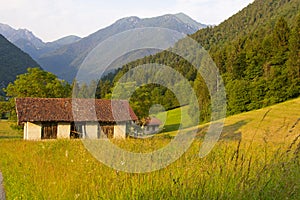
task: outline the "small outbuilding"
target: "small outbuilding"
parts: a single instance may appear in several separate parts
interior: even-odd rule
[[[154,134],[159,132],[159,126],[163,124],[162,123],[158,118],[152,117],[150,117],[146,119],[146,122],[144,128],[144,134]]]
[[[18,119],[18,123],[24,125],[24,140],[33,140],[65,138],[84,138],[88,139],[109,138],[126,138],[126,127],[138,120],[138,119],[127,100],[114,100],[92,99],[51,98],[16,98],[16,110]]]

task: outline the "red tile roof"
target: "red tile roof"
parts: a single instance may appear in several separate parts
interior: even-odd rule
[[[92,99],[82,99],[60,98],[16,98],[16,109],[19,123],[24,122],[64,122],[81,121],[83,122],[88,121],[111,122],[120,122],[133,120],[134,121],[139,120],[126,100],[114,100]]]
[[[162,123],[158,118],[152,117],[151,118],[147,118],[146,123],[147,126],[154,126],[158,125],[158,126],[162,124]]]

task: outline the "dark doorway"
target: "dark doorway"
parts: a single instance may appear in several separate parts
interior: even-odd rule
[[[70,138],[76,139],[79,138],[83,138],[86,132],[86,128],[85,123],[79,122],[75,122],[77,123],[72,122],[71,125],[71,129]]]
[[[101,129],[101,133],[104,133],[105,134],[107,138],[112,139],[114,135],[114,126],[112,125],[101,125],[100,124],[99,129]],[[100,130],[99,131],[100,133]]]
[[[48,122],[46,123],[42,123],[42,132],[41,139],[57,139],[57,123],[52,122]]]

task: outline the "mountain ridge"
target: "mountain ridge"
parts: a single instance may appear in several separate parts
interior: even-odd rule
[[[37,60],[45,70],[49,71],[66,80],[70,82],[72,81],[80,65],[91,50],[95,48],[99,43],[112,36],[119,33],[136,28],[155,27],[166,28],[170,29],[186,34],[191,34],[202,28],[207,26],[195,21],[186,15],[181,14],[181,18],[185,17],[185,21],[189,21],[189,24],[183,23],[184,20],[179,18],[174,15],[170,14],[160,16],[151,18],[140,18],[135,16],[127,17],[118,20],[114,23],[109,26],[99,30],[91,34],[77,42],[64,46],[56,50],[43,55]],[[139,54],[143,57],[150,54]]]
[[[18,47],[23,51],[27,53],[33,58],[37,61],[40,56],[48,52],[54,51],[56,49],[60,48],[60,47],[71,43],[76,42],[81,39],[80,37],[76,36],[67,36],[51,42],[43,42],[41,39],[34,35],[32,31],[25,29],[15,29],[10,26],[9,25],[0,23],[0,34],[1,34],[9,41]]]
[[[224,82],[227,99],[227,111],[228,115],[244,112],[257,109],[285,101],[289,99],[300,97],[300,65],[299,61],[300,43],[300,0],[257,0],[217,26],[202,29],[190,36],[209,52]],[[118,82],[121,76],[123,82],[125,76],[130,69],[144,64],[157,63],[169,66],[183,75],[194,87],[196,95],[199,99],[199,107],[203,108],[200,116],[202,121],[210,120],[210,96],[203,78],[198,74],[194,67],[190,63],[167,50],[132,62],[125,65],[114,74],[110,74],[109,79],[105,77],[99,85],[99,91],[105,91],[98,94],[98,98],[104,98],[113,91],[113,87]],[[166,109],[171,109],[178,106],[178,102],[162,87],[155,88],[151,86],[143,88],[153,100],[152,104],[161,103]],[[181,40],[173,47],[183,47],[186,52],[195,55],[195,50],[187,48],[185,44]],[[176,87],[176,82],[170,78],[170,82]],[[197,63],[201,63],[201,58],[199,57]],[[107,89],[107,84],[111,87]],[[126,80],[130,81],[130,77]]]
[[[0,95],[4,95],[4,93],[2,89],[6,87],[9,83],[14,81],[16,79],[17,75],[23,74],[27,72],[27,68],[31,67],[33,68],[35,67],[40,68],[39,64],[31,58],[28,54],[24,52],[6,39],[5,37],[0,34]]]

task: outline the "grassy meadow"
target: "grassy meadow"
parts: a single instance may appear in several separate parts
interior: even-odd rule
[[[0,140],[7,139],[20,139],[23,137],[23,133],[20,129],[19,131],[15,122],[13,122],[5,120],[0,120]]]
[[[80,140],[63,140],[34,142],[21,140],[22,133],[11,128],[11,122],[5,121],[0,121],[0,169],[3,173],[7,199],[299,199],[300,193],[300,98],[260,110],[229,117],[226,120],[224,130],[218,143],[209,155],[204,158],[199,158],[199,150],[208,125],[200,125],[197,137],[190,148],[180,159],[163,169],[149,173],[133,174],[117,171],[106,166],[95,159],[85,148]],[[113,141],[116,145],[134,152],[144,152],[148,149],[152,150],[164,146],[169,143],[176,132],[172,130],[180,123],[179,110],[174,110],[167,113],[166,125],[165,130],[170,132],[160,134],[156,137],[145,139],[130,139],[122,141]]]

